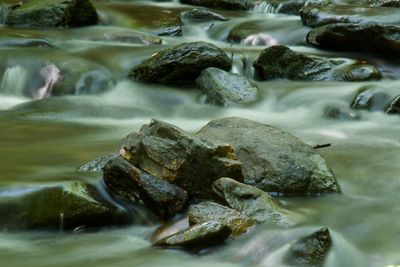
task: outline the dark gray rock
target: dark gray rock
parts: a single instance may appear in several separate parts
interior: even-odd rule
[[[307,36],[307,41],[312,44],[320,48],[336,50],[357,51],[361,51],[385,54],[388,54],[395,57],[400,55],[400,26],[368,25],[364,25],[344,23],[339,23],[337,24],[332,24],[321,26],[310,31]]]
[[[183,35],[182,26],[178,25],[174,26],[172,26],[156,30],[151,32],[151,34],[158,36],[181,36]]]
[[[368,1],[371,6],[386,7],[395,7],[399,8],[400,6],[400,0],[370,0]]]
[[[207,68],[201,72],[200,76],[196,81],[197,87],[202,93],[206,95],[206,102],[209,103],[228,106],[236,103],[241,104],[251,103],[256,101],[258,96],[258,88],[245,77],[238,74],[234,74],[215,68]]]
[[[361,25],[375,24],[380,25],[395,25],[400,26],[400,17],[397,9],[386,7],[365,7],[353,5],[337,5],[317,6],[311,5],[303,8],[300,13],[303,24],[307,26],[314,27],[336,23],[351,23]]]
[[[184,23],[189,22],[201,22],[220,21],[225,21],[228,19],[227,18],[215,12],[205,9],[192,9],[194,10],[185,11],[181,13],[181,19]]]
[[[251,8],[252,6],[251,1],[241,0],[180,0],[181,3],[205,7],[220,9],[235,10],[247,10]]]
[[[264,191],[271,192],[278,192],[286,194],[308,195],[313,193],[336,192],[341,192],[333,174],[323,157],[317,153],[314,149],[290,134],[272,126],[241,118],[233,117],[212,120],[195,135],[201,138],[226,142],[232,146],[238,158],[242,164],[244,179],[244,183],[255,186]]]
[[[214,197],[211,186],[214,181],[221,177],[231,177],[239,180],[243,179],[241,167],[241,163],[236,160],[236,156],[231,146],[218,142],[204,141],[193,135],[187,133],[175,126],[158,120],[152,120],[150,124],[142,126],[139,133],[133,133],[127,136],[123,142],[122,151],[122,156],[132,164],[154,176],[174,184],[184,189],[192,196],[209,199]]]
[[[8,12],[5,23],[12,26],[41,28],[44,27],[74,27],[92,25],[97,24],[98,18],[96,9],[89,0],[51,0],[47,1],[37,0],[28,0],[23,2],[23,4]]]
[[[220,49],[216,46],[205,42],[199,41],[200,42],[184,43],[172,48],[160,51],[151,57],[135,67],[130,71],[129,76],[132,79],[145,82],[154,83],[168,83],[191,82],[198,77],[203,70],[209,67],[216,67],[224,70],[228,70],[231,68],[232,62],[225,52]]]
[[[221,178],[214,182],[213,187],[214,192],[232,208],[246,215],[259,223],[267,222],[271,222],[284,227],[288,227],[293,226],[294,222],[290,218],[291,212],[283,208],[281,202],[272,197],[267,193],[253,186],[244,184],[229,178]]]
[[[323,228],[311,234],[300,239],[290,246],[289,251],[284,255],[283,262],[290,266],[309,267],[322,267],[324,263],[330,249],[332,245],[332,241],[329,230],[327,228]]]
[[[349,121],[360,120],[361,118],[360,114],[357,113],[352,110],[348,107],[338,106],[327,106],[323,111],[323,117],[331,119],[339,120],[344,121]]]
[[[215,221],[219,222],[224,225],[228,226],[232,230],[231,237],[237,237],[247,232],[247,231],[257,222],[245,215],[235,210],[221,205],[214,202],[206,202],[202,202],[196,205],[189,206],[188,216],[190,225],[194,225],[210,221]]]
[[[361,89],[360,91],[353,100],[351,104],[351,108],[360,110],[377,111],[384,111],[387,106],[391,104],[390,103],[393,98],[390,94],[382,90],[380,90],[376,88],[371,88],[369,89]]]
[[[350,81],[354,82],[359,81],[378,80],[382,78],[380,71],[375,67],[366,63],[357,62],[349,63],[342,60],[335,60],[298,53],[285,46],[279,45],[269,47],[262,51],[258,58],[253,64],[253,66],[257,72],[258,76],[263,80],[267,80],[277,78],[286,78],[292,80],[332,81]]]
[[[400,116],[400,96],[398,96],[385,108],[385,112],[389,114],[399,114]]]
[[[42,229],[53,230],[67,230],[74,229],[78,227],[98,227],[114,225],[126,224],[130,222],[130,217],[126,211],[113,206],[102,199],[94,186],[76,181],[40,186],[5,189],[0,190],[0,227],[4,230]]]
[[[230,235],[232,231],[229,227],[221,223],[213,221],[209,221],[201,224],[194,225],[187,229],[182,231],[166,237],[154,243],[155,246],[168,247],[191,247],[202,248],[211,246],[223,243]]]
[[[104,173],[103,178],[106,185],[115,193],[123,197],[129,201],[141,200],[144,204],[147,207],[160,217],[164,219],[171,217],[180,212],[185,208],[188,197],[187,192],[168,182],[155,177],[135,167],[121,157],[115,157],[108,161],[104,168]]]
[[[98,172],[102,171],[106,163],[110,160],[119,156],[119,154],[115,152],[114,153],[110,153],[102,155],[82,165],[78,168],[79,171],[86,172],[86,171],[91,172]]]

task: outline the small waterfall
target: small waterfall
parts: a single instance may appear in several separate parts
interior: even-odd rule
[[[44,86],[38,89],[34,96],[34,98],[39,99],[46,98],[44,97],[49,97],[54,86],[61,78],[60,70],[56,65],[52,64],[47,64],[40,72],[41,76],[44,78],[45,84]]]
[[[23,67],[18,65],[16,66],[10,67],[6,69],[3,75],[0,86],[0,93],[8,95],[16,95],[20,96],[24,95],[24,93],[27,87],[31,75],[30,71]]]
[[[8,11],[8,9],[6,5],[1,3],[0,4],[0,24],[4,24],[5,22]]]
[[[267,2],[263,1],[259,3],[255,5],[254,4],[253,11],[255,13],[277,13],[280,8],[281,4],[277,7],[275,7],[271,4]]]

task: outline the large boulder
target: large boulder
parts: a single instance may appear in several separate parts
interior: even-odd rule
[[[309,267],[322,267],[329,252],[332,245],[332,241],[329,230],[327,228],[323,228],[307,236],[301,238],[291,245],[288,251],[283,258],[283,262],[290,266]]]
[[[400,55],[400,26],[368,25],[362,25],[346,23],[338,23],[336,24],[330,24],[318,27],[310,31],[307,36],[307,41],[312,44],[318,47],[336,50],[359,51],[371,52],[384,54],[388,54],[393,56]],[[374,35],[374,39],[370,37]]]
[[[189,228],[166,237],[154,243],[155,246],[168,247],[194,247],[199,248],[206,247],[222,243],[229,237],[232,231],[229,227],[219,222],[210,221],[203,223],[194,225]]]
[[[223,105],[228,106],[236,103],[241,104],[251,103],[257,101],[258,91],[257,86],[251,82],[245,77],[238,74],[230,73],[217,68],[207,68],[201,72],[200,76],[196,81],[197,87],[202,93],[206,95],[206,102],[218,105]]]
[[[216,221],[221,223],[229,227],[232,231],[232,237],[237,237],[245,233],[254,225],[255,225],[256,221],[245,215],[233,209],[226,207],[214,202],[202,202],[198,204],[190,206],[188,213],[189,221],[190,225],[194,225],[210,221]]]
[[[168,83],[191,82],[198,77],[203,70],[209,67],[214,67],[226,70],[230,69],[232,64],[231,60],[226,53],[213,44],[200,41],[198,42],[184,43],[169,49],[162,50],[140,64],[136,66],[130,71],[129,76],[132,79],[145,82],[154,83]]]
[[[333,5],[319,6],[311,5],[303,8],[300,13],[303,24],[307,26],[314,27],[336,23],[351,23],[361,25],[375,24],[380,25],[395,25],[400,26],[400,17],[398,14],[398,10],[390,7],[365,7],[353,5]]]
[[[12,26],[41,28],[44,27],[72,27],[92,25],[97,24],[98,18],[96,10],[89,0],[50,0],[46,1],[40,0],[26,0],[19,6],[9,11],[7,15],[5,23]]]
[[[88,227],[99,227],[111,225],[125,224],[129,223],[131,219],[127,212],[110,204],[100,197],[99,193],[94,186],[78,181],[72,181],[57,184],[7,189],[0,190],[0,228],[10,230],[35,229],[58,230],[68,230],[83,226]]]
[[[123,142],[121,153],[123,157],[135,166],[154,176],[174,184],[184,189],[192,196],[208,199],[214,197],[211,186],[214,181],[221,177],[231,177],[239,180],[243,179],[241,166],[240,162],[236,160],[236,156],[231,146],[220,142],[205,141],[193,135],[187,133],[175,126],[158,120],[152,120],[150,124],[142,126],[139,133],[133,133],[127,136]]]
[[[290,218],[291,212],[283,208],[280,202],[272,197],[267,193],[253,186],[244,184],[236,181],[230,178],[221,178],[214,182],[213,187],[214,192],[232,208],[246,215],[259,223],[267,222],[271,222],[284,227],[288,227],[294,224]]]
[[[168,182],[155,177],[135,167],[121,157],[116,157],[109,160],[105,166],[103,178],[105,183],[111,190],[113,192],[123,197],[129,201],[141,200],[144,204],[147,207],[160,217],[164,219],[171,217],[185,209],[188,198],[187,192],[180,188]]]
[[[347,62],[342,59],[337,60],[307,55],[302,53],[298,53],[285,46],[279,45],[275,45],[267,48],[263,50],[253,65],[259,77],[263,80],[267,80],[277,78],[286,78],[292,80],[332,81],[350,81],[354,82],[359,81],[378,80],[382,78],[380,71],[375,67],[363,62]]]
[[[206,138],[212,140],[220,140],[230,144],[233,148],[238,158],[242,164],[244,179],[244,183],[255,186],[264,191],[271,192],[278,192],[286,194],[308,195],[313,193],[334,192],[340,192],[339,186],[332,172],[328,166],[324,158],[320,155],[312,148],[290,134],[274,127],[250,120],[236,117],[230,117],[211,121],[199,131],[196,135],[201,138]]]

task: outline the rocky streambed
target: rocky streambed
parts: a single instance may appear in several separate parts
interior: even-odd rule
[[[399,264],[397,231],[399,231],[397,206],[400,98],[399,83],[400,14],[398,1],[309,1],[289,0],[253,1],[199,0],[163,1],[31,0],[17,1],[5,0],[0,5],[0,83],[0,149],[1,153],[0,174],[0,261],[16,266],[71,266],[77,264],[104,266],[386,266]]]

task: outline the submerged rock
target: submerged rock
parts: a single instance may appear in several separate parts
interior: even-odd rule
[[[232,208],[246,215],[259,223],[270,222],[286,227],[292,226],[294,224],[289,217],[291,212],[282,208],[282,204],[267,193],[253,186],[241,183],[229,178],[221,178],[214,182],[213,187],[214,192],[228,204]]]
[[[219,244],[224,242],[230,235],[232,231],[229,227],[219,222],[211,221],[203,223],[194,225],[187,229],[166,237],[154,243],[154,245],[164,247],[195,247],[197,248],[206,247]]]
[[[400,114],[400,96],[398,96],[385,108],[385,112],[389,114]]]
[[[308,195],[313,193],[336,192],[341,192],[333,174],[323,157],[317,153],[314,149],[290,134],[272,126],[267,125],[246,119],[235,117],[229,117],[211,121],[199,131],[196,135],[201,138],[206,138],[210,140],[219,140],[231,144],[238,158],[242,164],[244,179],[244,183],[255,186],[264,191],[271,192],[278,192],[286,194]]]
[[[34,38],[18,37],[6,36],[2,36],[0,39],[0,47],[33,47],[48,48],[55,47],[55,44],[50,41],[43,38]]]
[[[229,73],[223,70],[215,68],[207,68],[201,72],[200,77],[196,80],[197,88],[207,96],[206,102],[215,104],[228,106],[235,103],[242,104],[251,103],[257,101],[258,92],[258,88],[245,77],[238,74]]]
[[[380,71],[374,66],[364,63],[358,62],[352,63],[348,63],[342,60],[335,60],[298,53],[285,46],[279,45],[269,47],[262,51],[258,58],[253,64],[254,67],[261,79],[266,80],[277,78],[285,78],[293,80],[331,81],[350,81],[354,82],[359,81],[378,80],[382,78]]]
[[[309,32],[307,36],[307,41],[312,44],[318,47],[336,50],[359,51],[373,52],[376,53],[388,54],[393,56],[400,55],[400,26],[365,25],[352,24],[346,23],[338,23],[336,24],[330,24],[316,28]]]
[[[28,0],[14,9],[10,10],[7,15],[5,23],[12,26],[29,27],[41,28],[44,27],[73,27],[91,25],[97,24],[98,18],[96,9],[89,0],[51,0],[47,1],[37,0]]]
[[[181,13],[181,20],[184,22],[188,21],[189,22],[199,22],[220,21],[225,21],[228,19],[227,18],[219,14],[206,9],[192,9],[194,10],[185,11]]]
[[[188,211],[189,221],[190,225],[194,225],[210,221],[215,221],[219,222],[224,225],[228,226],[232,231],[231,235],[234,237],[237,237],[246,232],[257,222],[242,213],[235,210],[221,205],[214,202],[206,202],[202,202],[196,205],[190,206]]]
[[[236,160],[236,156],[231,146],[218,142],[204,141],[193,135],[187,133],[177,127],[162,121],[152,120],[150,124],[142,126],[139,133],[133,133],[127,136],[123,142],[122,150],[122,156],[132,164],[154,176],[174,184],[184,189],[192,196],[208,199],[214,196],[211,186],[214,181],[219,178],[225,176],[240,180],[243,179],[241,167],[241,163]]]
[[[351,23],[361,25],[395,25],[400,26],[400,17],[397,9],[386,7],[364,7],[353,5],[333,5],[319,6],[311,5],[303,8],[300,13],[303,24],[307,26],[314,27],[336,23]]]
[[[290,246],[289,250],[284,256],[283,260],[286,264],[290,266],[309,267],[322,267],[324,263],[330,249],[332,245],[332,241],[329,230],[327,228],[323,228],[311,234],[300,239]]]
[[[48,185],[28,188],[4,189],[0,191],[0,228],[9,230],[30,229],[66,230],[84,226],[87,227],[99,227],[113,225],[127,224],[131,220],[127,212],[111,205],[107,203],[99,197],[97,190],[91,185],[76,181],[72,181],[53,185]]]
[[[331,119],[334,119],[343,121],[347,121],[360,120],[361,118],[360,114],[357,113],[353,111],[347,106],[348,107],[338,106],[327,106],[323,111],[323,117]]]
[[[188,197],[187,192],[174,185],[153,176],[135,167],[121,157],[114,157],[108,161],[104,168],[104,174],[103,178],[105,183],[112,191],[130,201],[141,200],[144,204],[156,214],[162,218],[168,218],[180,212],[185,208]]]
[[[213,44],[200,41],[198,42],[184,43],[169,49],[162,50],[133,68],[129,74],[130,78],[140,81],[154,83],[168,83],[191,82],[198,77],[203,70],[209,67],[214,67],[226,70],[230,70],[232,63],[226,53]]]

